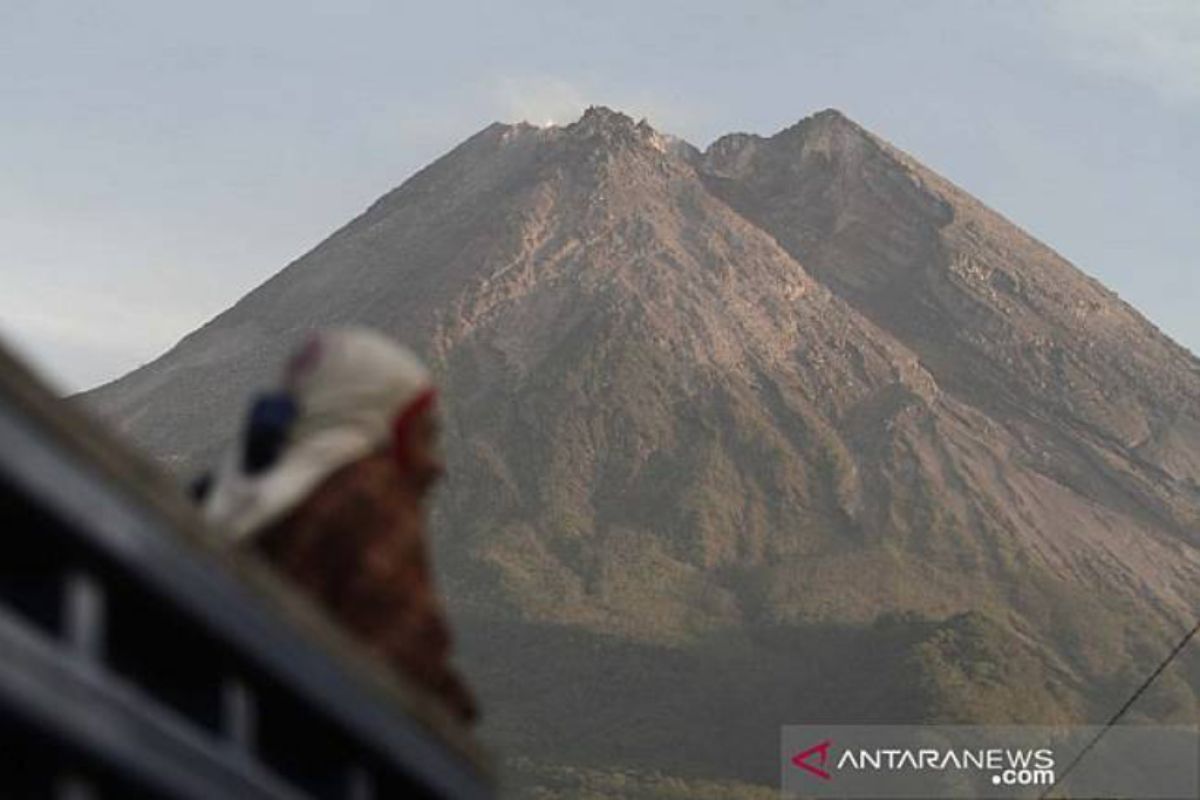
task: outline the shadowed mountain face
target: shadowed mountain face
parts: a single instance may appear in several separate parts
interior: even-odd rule
[[[490,734],[502,749],[534,759],[544,784],[547,765],[634,766],[699,780],[775,781],[778,725],[806,721],[1027,721],[1101,717],[1200,606],[1200,363],[1116,297],[976,200],[835,112],[824,111],[770,138],[735,133],[702,152],[599,107],[565,128],[492,125],[390,193],[355,220],[156,361],[87,396],[87,402],[180,473],[198,470],[233,432],[248,391],[272,380],[283,353],[312,327],[350,321],[378,326],[417,346],[438,370],[444,389],[450,474],[435,520],[444,585],[463,626],[463,650],[491,708]],[[1147,716],[1193,720],[1200,662],[1170,672],[1143,708]],[[596,774],[552,773],[568,796]],[[661,796],[648,777],[634,794]]]

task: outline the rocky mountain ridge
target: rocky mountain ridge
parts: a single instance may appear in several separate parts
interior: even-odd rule
[[[435,367],[444,390],[450,480],[434,521],[445,587],[464,629],[463,644],[492,709],[492,734],[513,753],[594,768],[633,764],[703,779],[773,781],[777,725],[798,720],[1035,722],[1098,718],[1191,615],[1200,598],[1200,363],[1113,294],[973,198],[834,110],[821,112],[771,137],[734,133],[701,151],[609,109],[593,108],[567,127],[492,124],[385,196],[356,219],[153,363],[87,396],[86,401],[175,469],[188,472],[214,457],[249,389],[270,380],[284,351],[312,327],[343,322],[377,325],[416,345]],[[1157,718],[1194,719],[1200,662],[1170,676],[1145,712]],[[678,736],[720,720],[720,732],[681,753]]]

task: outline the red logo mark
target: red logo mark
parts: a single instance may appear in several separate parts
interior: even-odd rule
[[[829,756],[829,750],[832,745],[832,740],[827,739],[812,747],[798,754],[792,758],[791,763],[823,780],[831,780],[831,773],[821,768],[827,763]],[[818,756],[817,762],[819,766],[809,763],[809,759]]]

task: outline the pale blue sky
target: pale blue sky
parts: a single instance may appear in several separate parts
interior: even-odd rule
[[[591,102],[617,107],[701,146],[735,129],[770,134],[821,108],[836,107],[980,197],[1130,300],[1177,340],[1200,352],[1200,272],[1200,1],[1014,0],[619,2],[443,3],[119,0],[0,0],[0,328],[67,390],[95,385],[149,360],[312,246],[419,168],[493,120],[569,121]]]

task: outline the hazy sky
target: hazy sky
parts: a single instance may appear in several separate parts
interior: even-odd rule
[[[1120,293],[1176,339],[1200,353],[1200,1],[1095,0],[752,2],[453,2],[78,0],[0,0],[0,330],[68,390],[107,381],[153,357],[308,249],[419,168],[493,120],[569,121],[591,102],[617,107],[702,146],[735,129],[770,134],[825,106],[837,108],[972,192]]]

